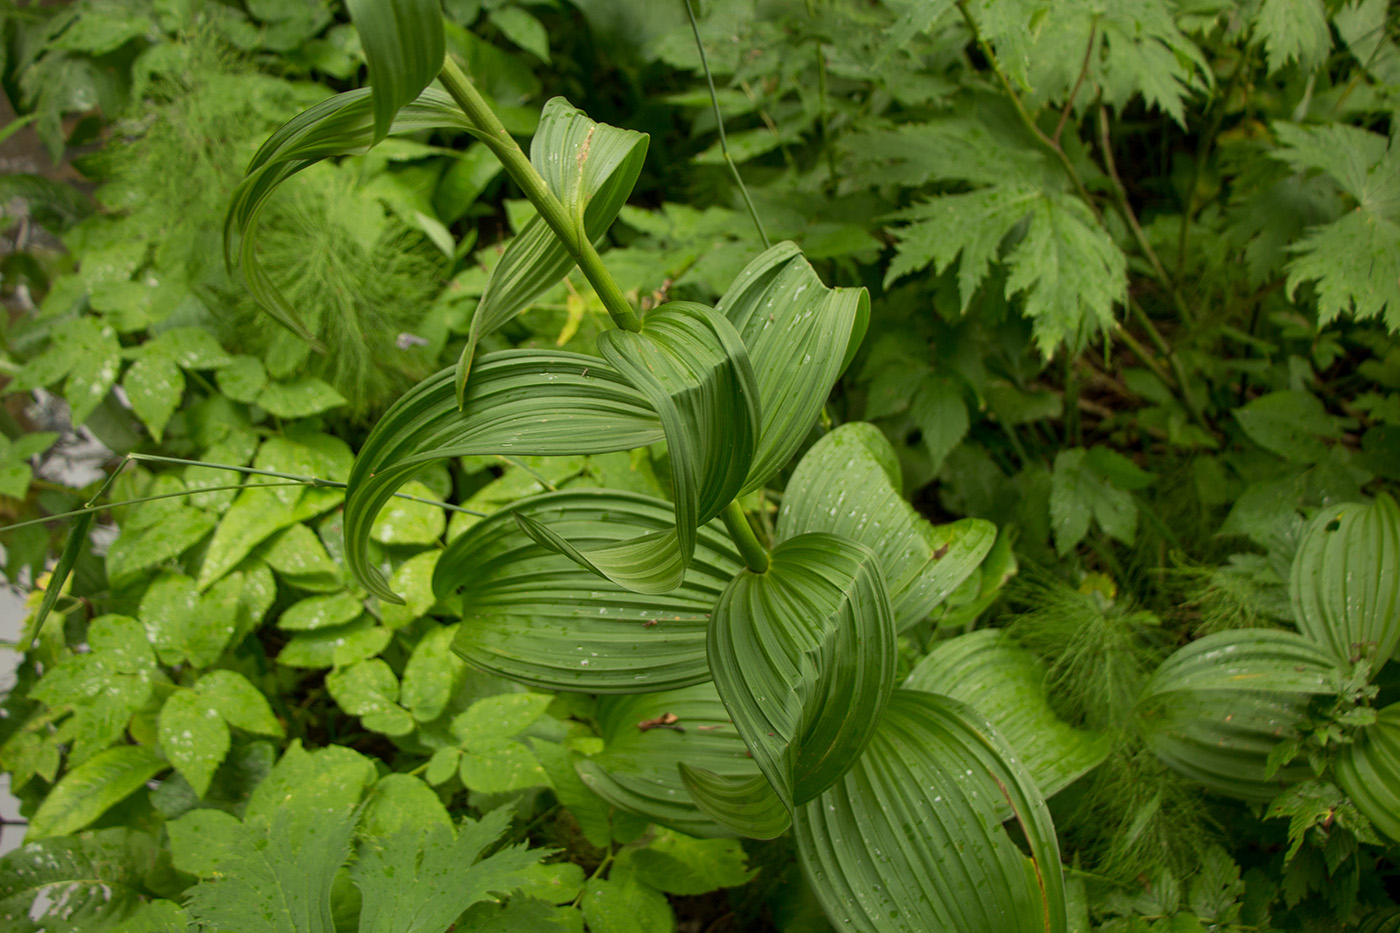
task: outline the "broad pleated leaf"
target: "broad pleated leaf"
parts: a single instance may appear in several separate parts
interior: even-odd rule
[[[823,284],[795,244],[783,241],[762,253],[739,274],[717,306],[741,334],[756,373],[763,422],[757,450],[742,492],[746,493],[765,485],[796,454],[819,416],[833,385],[855,352],[869,322],[870,300],[865,288],[829,288]]]
[[[723,828],[745,837],[761,839],[775,838],[788,830],[792,822],[790,811],[775,792],[767,778],[760,774],[743,777],[724,776],[680,763],[680,771],[685,787],[700,810]]]
[[[478,667],[527,684],[548,689],[611,693],[672,689],[709,680],[705,648],[706,628],[716,599],[743,564],[717,522],[700,529],[696,554],[682,586],[664,595],[640,595],[597,576],[564,555],[542,548],[520,529],[512,516],[525,514],[586,547],[612,542],[640,529],[669,527],[674,518],[671,503],[630,493],[595,490],[568,490],[523,500],[468,529],[444,550],[434,570],[433,589],[440,599],[460,587],[465,591],[463,619],[452,648]]]
[[[813,533],[786,540],[773,551],[767,573],[740,572],[715,605],[709,636],[710,665],[718,691],[759,766],[787,808],[807,802],[838,780],[860,755],[892,691],[897,652],[893,620],[877,556],[865,546],[825,533]]]
[[[347,7],[365,53],[373,96],[374,128],[373,142],[377,142],[387,134],[397,112],[416,97],[433,81],[444,65],[445,41],[440,0],[347,0]]]
[[[591,243],[604,236],[635,186],[646,156],[648,135],[597,123],[559,96],[545,103],[538,129],[531,143],[530,161],[562,204],[575,233]],[[575,263],[571,255],[542,217],[536,215],[508,245],[494,269],[478,304],[458,369],[459,393],[469,376],[476,345],[481,338],[498,329],[565,276]]]
[[[1030,776],[992,726],[966,706],[949,699],[915,691],[898,690],[887,707],[861,760],[837,785],[793,814],[799,857],[816,896],[835,927],[873,933],[926,933],[933,930],[1021,933],[1067,929],[1062,867],[1050,815]],[[1028,859],[1000,824],[999,811],[1010,808],[1032,852]]]
[[[753,456],[759,420],[756,381],[742,341],[728,321],[712,309],[693,302],[673,302],[657,308],[646,317],[641,331],[609,330],[598,337],[599,350],[621,376],[633,385],[659,415],[667,444],[675,502],[674,528],[607,545],[583,548],[522,515],[521,524],[540,544],[564,553],[600,575],[639,593],[664,593],[680,585],[695,547],[696,528],[715,517],[740,491]]]
[[[1400,704],[1393,704],[1380,711],[1376,722],[1360,730],[1353,743],[1343,747],[1336,761],[1335,770],[1338,783],[1347,793],[1366,817],[1393,840],[1400,840]]]
[[[1001,630],[989,629],[974,632],[943,642],[915,667],[904,684],[906,688],[939,694],[968,704],[992,722],[1031,774],[1042,794],[1048,798],[1103,761],[1112,747],[1109,735],[1073,728],[1055,715],[1049,704],[1044,683],[1045,665]]]
[[[420,383],[398,400],[376,424],[356,458],[349,477],[344,516],[346,563],[360,584],[381,599],[399,602],[378,570],[368,564],[367,547],[374,519],[393,492],[426,464],[444,458],[473,455],[567,455],[610,452],[648,445],[662,439],[659,421],[644,398],[603,361],[583,355],[547,350],[508,350],[483,356],[462,409],[457,408],[452,369],[444,370]]]
[[[966,519],[939,526],[931,525],[903,498],[897,456],[878,428],[866,423],[848,423],[827,434],[805,454],[788,483],[776,533],[779,541],[813,531],[831,532],[870,547],[880,558],[898,630],[902,631],[924,619],[978,566],[997,538],[994,524],[980,519]]]
[[[1269,777],[1269,755],[1281,742],[1297,737],[1306,720],[1310,696],[1336,693],[1340,688],[1340,674],[1330,654],[1296,633],[1261,629],[1220,632],[1189,644],[1167,659],[1144,687],[1135,714],[1148,746],[1167,765],[1218,793],[1250,801],[1268,801],[1287,785],[1312,775],[1306,765],[1285,766]]]
[[[602,752],[577,762],[577,770],[584,783],[612,805],[692,836],[711,837],[733,834],[704,815],[689,796],[677,766],[682,762],[732,780],[762,777],[711,683],[678,690],[602,698],[596,715],[606,745]]]
[[[360,89],[336,95],[309,108],[276,130],[255,154],[231,200],[224,224],[224,260],[231,270],[236,256],[249,289],[271,316],[314,345],[320,345],[257,260],[255,231],[261,211],[274,191],[290,177],[324,159],[363,152],[377,140],[370,90]],[[474,126],[446,94],[429,88],[397,112],[387,133],[400,134],[443,128],[474,132]],[[439,52],[437,68],[443,59]]]
[[[1299,630],[1347,664],[1366,657],[1378,665],[1391,657],[1400,641],[1400,510],[1392,498],[1382,492],[1371,505],[1348,503],[1322,509],[1307,528],[1291,568],[1290,593]]]

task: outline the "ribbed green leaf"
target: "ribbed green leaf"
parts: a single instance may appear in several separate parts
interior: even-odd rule
[[[816,896],[835,927],[875,933],[925,933],[936,930],[1018,933],[1067,929],[1062,869],[1054,830],[1045,804],[1029,775],[990,724],[958,702],[918,691],[898,690],[887,707],[861,760],[837,785],[793,814],[799,857]],[[999,809],[1010,806],[1032,853],[1027,859],[1000,824]]]
[[[821,439],[805,454],[788,483],[777,529],[778,541],[815,531],[829,532],[866,545],[880,557],[898,630],[902,631],[924,619],[954,588],[973,572],[996,540],[996,526],[981,519],[965,519],[937,527],[926,522],[903,497],[897,457],[879,429],[867,423],[846,423]]]
[[[595,122],[559,96],[545,103],[538,129],[531,143],[531,162],[560,201],[576,231],[590,243],[599,239],[612,224],[635,185],[646,157],[648,135]],[[571,270],[575,261],[541,216],[535,216],[509,244],[494,269],[474,314],[468,339],[458,367],[459,391],[468,379],[477,341],[509,321]]]
[[[792,821],[790,811],[775,792],[767,778],[760,774],[743,777],[724,776],[681,763],[679,767],[685,787],[700,810],[724,828],[745,837],[761,839],[777,838],[791,826]]]
[[[942,695],[969,704],[993,723],[1031,774],[1043,796],[1050,797],[1103,761],[1112,747],[1109,735],[1073,728],[1056,716],[1049,704],[1044,685],[1045,671],[1043,663],[1001,630],[989,629],[967,634],[941,643],[911,671],[904,687]]]
[[[432,82],[443,66],[445,54],[445,41],[440,0],[347,0],[347,6],[365,54],[373,96],[374,124],[374,143],[389,133],[397,111],[416,97]]]
[[[696,528],[715,517],[740,491],[753,456],[759,421],[758,401],[753,372],[740,337],[728,321],[712,309],[693,302],[674,302],[658,307],[646,317],[641,331],[609,330],[599,336],[599,349],[611,365],[644,396],[660,417],[667,443],[675,501],[675,528],[608,545],[581,548],[522,515],[520,524],[542,545],[564,553],[600,575],[639,593],[664,593],[680,585],[695,547]]]
[[[603,361],[583,355],[547,350],[510,350],[484,355],[461,410],[457,408],[452,369],[445,370],[423,381],[399,399],[378,421],[356,458],[349,477],[344,516],[346,563],[361,585],[381,599],[398,602],[379,571],[369,565],[366,551],[373,520],[393,492],[427,463],[449,457],[492,454],[528,456],[600,453],[629,449],[657,442],[663,437],[658,420],[644,398]]]
[[[740,572],[715,605],[708,641],[711,669],[719,693],[760,768],[788,809],[811,800],[840,778],[859,757],[893,689],[897,649],[893,619],[877,556],[867,547],[830,534],[811,533],[784,541],[772,553],[770,566],[766,573]]]
[[[602,698],[597,709],[598,722],[606,744],[603,751],[576,764],[581,780],[612,805],[692,836],[711,837],[732,834],[704,815],[690,798],[676,765],[681,762],[733,780],[762,777],[711,683],[678,690]],[[676,719],[668,725],[662,724],[669,714]]]
[[[1371,505],[1348,503],[1323,509],[1307,528],[1292,565],[1290,593],[1299,630],[1347,664],[1367,657],[1378,667],[1392,656],[1400,642],[1400,509],[1389,495],[1381,493]]]
[[[1335,763],[1335,771],[1338,783],[1347,793],[1366,817],[1391,839],[1400,841],[1400,702],[1381,709],[1376,722],[1361,729],[1352,744],[1344,746]]]
[[[739,274],[717,306],[741,334],[756,373],[763,420],[758,447],[744,487],[745,493],[764,486],[795,455],[818,418],[833,385],[855,352],[868,324],[870,304],[865,288],[826,288],[794,243],[782,242],[762,253]]]
[[[291,176],[326,158],[363,152],[377,140],[370,91],[362,89],[336,95],[306,110],[275,131],[255,154],[232,198],[224,224],[224,252],[226,265],[233,268],[237,243],[237,258],[249,289],[271,316],[316,346],[317,341],[257,260],[255,231],[261,211],[272,193]],[[474,126],[446,94],[429,88],[398,111],[387,131],[393,135],[442,128],[474,132]]]
[[[1285,766],[1269,777],[1269,754],[1283,741],[1297,737],[1306,722],[1309,696],[1336,693],[1341,675],[1329,653],[1294,632],[1260,629],[1220,632],[1191,643],[1168,658],[1144,687],[1135,714],[1148,746],[1167,765],[1218,793],[1250,801],[1269,801],[1285,786],[1312,775],[1306,765]]]
[[[629,493],[595,490],[567,490],[522,500],[475,525],[453,541],[438,560],[432,581],[439,599],[460,587],[465,590],[463,621],[452,648],[478,667],[530,685],[549,689],[610,693],[673,689],[710,679],[705,647],[706,627],[716,599],[742,564],[718,523],[700,528],[696,555],[682,586],[664,595],[640,595],[598,577],[569,558],[539,546],[518,527],[512,516],[524,513],[586,547],[615,541],[639,528],[667,528],[673,520],[671,503]]]

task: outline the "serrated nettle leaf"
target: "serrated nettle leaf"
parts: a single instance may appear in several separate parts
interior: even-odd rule
[[[1340,692],[1341,671],[1328,651],[1294,632],[1259,629],[1221,632],[1193,642],[1170,656],[1144,685],[1134,715],[1149,748],[1168,766],[1218,793],[1246,800],[1267,801],[1287,786],[1312,775],[1305,764],[1281,767],[1269,759],[1278,746],[1299,736],[1308,722],[1308,698]]]
[[[1037,346],[1048,359],[1060,344],[1078,345],[1093,329],[1104,330],[1113,324],[1113,306],[1124,301],[1127,293],[1127,258],[1081,200],[1065,193],[1011,183],[964,194],[945,195],[899,216],[916,222],[915,226],[899,229],[901,255],[886,274],[887,282],[933,263],[941,273],[961,254],[959,281],[964,309],[1001,251],[1001,244],[1012,230],[1025,222],[1024,234],[1007,248],[1004,259],[1007,267],[1005,297],[1022,296],[1022,313],[1031,320]]]
[[[704,838],[734,834],[734,830],[721,826],[697,808],[677,767],[680,762],[726,779],[744,780],[757,779],[766,784],[712,684],[703,684],[677,690],[603,698],[596,713],[605,744],[602,752],[576,761],[575,767],[584,784],[614,807],[687,834]],[[776,809],[786,814],[780,802]]]
[[[663,438],[658,419],[642,395],[630,387],[612,367],[597,358],[555,351],[514,350],[484,355],[475,366],[462,409],[456,405],[452,370],[445,370],[419,384],[395,403],[378,421],[358,455],[350,475],[345,512],[345,560],[358,582],[383,601],[400,602],[378,571],[368,564],[367,544],[374,518],[396,490],[427,463],[452,457],[490,454],[538,456],[602,453],[649,445]]]
[[[288,508],[274,495],[275,489],[259,488],[256,483],[245,486],[219,522],[200,568],[198,585],[201,590],[208,588],[240,564],[255,548],[277,532],[314,517],[340,504],[345,495],[340,490],[322,487],[305,488],[293,507]]]
[[[305,376],[289,382],[274,382],[269,384],[257,395],[256,404],[278,418],[288,419],[303,418],[322,413],[347,404],[347,399],[326,382],[316,377]]]
[[[235,574],[201,596],[191,578],[182,575],[166,574],[158,578],[147,591],[141,602],[141,615],[145,629],[162,662],[168,665],[188,663],[198,667],[207,667],[215,662],[234,633],[238,600],[243,588],[243,576]]]
[[[1303,72],[1309,73],[1321,66],[1331,48],[1331,35],[1328,27],[1327,12],[1322,0],[1262,0],[1254,14],[1254,41],[1264,46],[1270,74],[1278,71],[1295,60]]]
[[[1354,741],[1342,747],[1335,764],[1336,780],[1366,817],[1379,829],[1393,840],[1400,839],[1400,768],[1400,704],[1392,704],[1380,711],[1376,722],[1359,730]]]
[[[404,100],[384,96],[388,93],[399,94],[413,82],[382,88],[364,89],[342,93],[313,106],[279,128],[255,154],[233,196],[224,223],[224,257],[231,270],[237,257],[247,286],[266,311],[278,321],[317,347],[317,341],[257,258],[255,232],[261,212],[274,191],[291,176],[326,158],[363,152],[386,133],[399,134],[442,128],[472,132],[474,127],[446,94],[426,87],[444,63],[440,48],[430,76]],[[432,17],[440,17],[436,0],[393,0],[392,4],[355,0],[376,22],[382,14],[397,22],[389,8],[407,4],[433,8]],[[397,38],[397,26],[387,31],[377,40],[392,44]],[[387,108],[388,117],[381,117],[381,109]],[[440,18],[437,35],[441,39]]]
[[[283,665],[305,668],[318,668],[347,665],[376,655],[392,640],[393,632],[377,625],[371,615],[365,614],[344,625],[295,634],[277,656],[277,662]]]
[[[898,690],[886,708],[861,759],[834,787],[793,814],[799,859],[822,908],[834,925],[875,933],[953,929],[1022,933],[1032,930],[1063,932],[1067,927],[1064,882],[1057,842],[1047,809],[1030,776],[995,730],[967,707],[949,699],[915,691]],[[1013,814],[1032,854],[1027,858],[999,824],[1007,808]]]
[[[607,330],[598,339],[600,352],[647,400],[657,412],[665,433],[675,496],[675,528],[589,549],[580,548],[524,515],[516,516],[523,529],[543,546],[560,551],[601,576],[638,593],[663,594],[680,587],[694,553],[698,527],[716,516],[742,489],[753,458],[760,420],[756,382],[742,339],[728,320],[711,308],[692,302],[671,302],[655,309],[645,317],[641,331]]]
[[[526,684],[556,690],[615,693],[676,688],[710,679],[705,647],[706,629],[713,604],[743,563],[717,520],[699,529],[695,554],[681,587],[660,595],[641,595],[594,574],[568,557],[541,546],[516,525],[513,515],[524,514],[588,551],[644,530],[669,528],[674,519],[672,503],[630,493],[595,490],[566,490],[522,500],[473,526],[451,543],[437,563],[433,585],[440,599],[465,586],[469,594],[453,649],[472,664]]]
[[[859,346],[869,320],[869,294],[862,288],[829,288],[823,284],[794,243],[779,243],[752,261],[734,281],[716,307],[736,327],[747,349],[756,378],[762,423],[752,464],[741,494],[760,488],[791,460],[817,420],[834,383]]]
[[[376,518],[370,533],[371,539],[382,544],[393,546],[416,545],[432,545],[440,539],[447,526],[446,516],[442,508],[427,503],[398,498],[390,501]],[[398,490],[404,494],[424,498],[433,498],[431,490],[419,482],[411,481]]]
[[[99,753],[64,775],[38,808],[30,820],[27,832],[29,838],[71,834],[86,827],[101,817],[106,811],[145,786],[147,781],[170,766],[165,760],[144,746],[122,745]]]
[[[229,728],[208,700],[192,691],[180,690],[170,696],[161,708],[159,719],[159,734],[162,752],[186,779],[198,797],[204,797],[215,772],[228,753],[230,742]]]
[[[1027,769],[1044,797],[1049,798],[1103,761],[1112,749],[1109,735],[1073,728],[1054,714],[1045,690],[1045,664],[1000,630],[986,629],[942,642],[912,670],[903,687],[938,694],[968,704],[991,722]]]
[[[928,523],[902,498],[900,472],[895,452],[878,428],[866,423],[848,423],[825,436],[804,455],[788,483],[775,537],[780,542],[807,532],[829,532],[870,547],[879,556],[898,630],[904,630],[928,617],[929,613],[975,570],[996,540],[996,526],[981,519],[965,519],[938,527]]]
[[[894,622],[877,555],[869,548],[827,533],[814,532],[785,540],[773,550],[768,572],[741,571],[716,603],[707,644],[716,687],[758,765],[788,808],[808,802],[838,780],[860,755],[892,691],[896,657]]]
[[[1381,492],[1371,505],[1349,503],[1322,509],[1308,526],[1294,559],[1289,586],[1296,624],[1307,637],[1330,651],[1341,664],[1352,664],[1365,659],[1378,669],[1400,644],[1400,532],[1400,509],[1389,495]]]
[[[496,900],[496,893],[518,888],[523,871],[536,864],[548,850],[530,850],[527,844],[508,846],[488,856],[484,855],[510,829],[510,809],[502,808],[486,814],[478,822],[466,817],[455,829],[450,823],[436,823],[422,830],[407,828],[392,834],[375,834],[360,845],[351,876],[362,895],[359,929],[365,933],[403,933],[449,929],[466,908],[481,900]]]
[[[547,102],[531,144],[530,161],[562,204],[575,233],[592,244],[606,233],[635,185],[645,159],[648,135],[595,122],[558,96]],[[533,217],[506,248],[489,279],[473,317],[468,339],[457,373],[459,394],[468,379],[476,344],[525,309],[545,291],[559,282],[575,263],[569,252],[540,215]]]

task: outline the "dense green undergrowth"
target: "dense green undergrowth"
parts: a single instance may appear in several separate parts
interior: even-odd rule
[[[331,95],[386,84],[340,2],[78,2],[58,7],[0,6],[0,82],[20,117],[0,135],[37,140],[64,170],[0,178],[7,211],[0,502],[6,578],[30,595],[21,666],[0,718],[0,762],[29,820],[25,847],[0,861],[0,913],[14,930],[761,930],[987,928],[992,921],[945,911],[966,896],[1013,930],[1395,930],[1400,923],[1400,664],[1400,142],[1400,21],[1387,0],[898,0],[702,3],[694,34],[683,3],[446,0],[445,48],[512,136],[554,141],[581,125],[627,176],[594,239],[616,295],[563,258],[555,276],[512,273],[548,234],[527,188],[428,91],[413,119],[379,140],[378,97],[355,100],[251,220],[245,175],[277,128]],[[661,430],[613,321],[674,302],[747,347],[722,429],[697,427],[697,438],[753,436],[747,457]],[[454,424],[461,360],[468,395],[565,406],[543,383],[604,397],[620,411],[564,456],[469,451],[410,429]],[[829,626],[785,682],[744,637],[786,598]],[[107,483],[74,489],[55,468],[69,439],[30,420],[40,390],[112,451]],[[680,585],[656,586],[605,546],[648,530],[658,553],[688,531],[693,552]],[[980,902],[938,869],[983,842],[1008,881]],[[792,424],[743,426],[744,393],[786,412],[781,385],[813,357],[830,378],[801,383]],[[753,722],[829,737],[839,764],[799,766]],[[858,831],[929,804],[949,826],[892,829],[883,854]],[[829,672],[865,666],[885,685],[878,702]],[[857,710],[865,749],[831,710]],[[764,317],[808,344],[767,341]],[[979,768],[970,791],[949,761]],[[788,573],[790,597],[759,592]]]

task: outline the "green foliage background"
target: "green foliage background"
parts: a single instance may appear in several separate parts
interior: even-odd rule
[[[1400,477],[1400,16],[1389,0],[807,0],[713,0],[698,17],[731,152],[769,237],[796,241],[826,284],[871,290],[870,330],[804,448],[847,421],[877,424],[893,453],[896,490],[930,521],[990,520],[998,540],[979,568],[899,637],[899,673],[977,706],[973,645],[1029,687],[1030,706],[1085,763],[1050,799],[1067,873],[1072,930],[1391,930],[1400,907],[1394,809],[1340,789],[1352,746],[1397,697],[1396,663],[1373,656],[1332,692],[1311,694],[1267,756],[1268,794],[1246,803],[1173,767],[1143,717],[1169,656],[1208,635],[1309,626],[1288,585],[1309,524],[1321,511],[1394,493]],[[25,807],[31,843],[0,863],[0,912],[35,930],[261,929],[322,930],[673,929],[816,930],[826,923],[786,840],[707,839],[660,826],[591,794],[573,761],[612,767],[641,735],[674,742],[718,707],[712,688],[687,686],[652,703],[532,690],[462,662],[448,647],[473,617],[471,592],[438,599],[430,579],[445,544],[520,497],[591,486],[668,497],[667,455],[659,445],[634,452],[553,458],[464,457],[423,471],[375,523],[369,559],[408,601],[394,606],[364,592],[343,569],[342,492],[330,485],[281,485],[161,460],[130,463],[114,479],[101,520],[117,536],[79,556],[70,586],[28,650],[0,721],[0,763]],[[35,431],[24,400],[44,388],[108,448],[344,482],[370,427],[401,392],[459,357],[491,269],[534,212],[482,145],[445,133],[416,133],[307,170],[282,187],[261,219],[259,259],[327,349],[322,355],[270,321],[223,261],[222,219],[244,168],[270,132],[310,104],[364,83],[364,52],[340,2],[80,1],[56,7],[0,4],[0,83],[19,117],[0,137],[34,136],[63,170],[1,178],[12,245],[0,264],[6,298],[0,497],[6,578],[40,598],[68,525],[26,521],[76,510],[98,493],[39,469],[60,433]],[[532,134],[544,100],[560,94],[598,121],[651,134],[640,182],[605,240],[607,268],[644,309],[671,298],[713,303],[761,248],[726,160],[683,3],[446,0],[447,44],[516,135]],[[606,325],[603,302],[576,270],[481,346],[591,350]],[[771,537],[782,492],[757,491],[743,504]],[[59,906],[42,925],[32,906],[40,890]],[[774,487],[821,485],[787,468]]]

